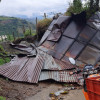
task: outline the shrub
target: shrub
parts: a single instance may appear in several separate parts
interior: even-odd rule
[[[50,24],[52,20],[50,19],[46,19],[48,18],[41,20],[37,23],[37,28],[38,40],[40,40],[44,34]]]

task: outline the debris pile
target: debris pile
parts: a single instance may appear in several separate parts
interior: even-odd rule
[[[56,19],[53,20],[51,24],[48,28],[40,42],[40,46],[39,47],[35,47],[35,45],[31,44],[30,46],[20,45],[11,44],[12,47],[17,49],[25,51],[29,53],[25,56],[15,56],[14,59],[11,60],[11,62],[4,65],[0,66],[0,75],[2,75],[11,79],[15,81],[27,82],[32,83],[38,83],[38,81],[49,80],[47,79],[52,79],[59,82],[78,82],[78,78],[82,77],[80,73],[80,75],[73,74],[75,75],[72,75],[68,74],[78,67],[75,65],[73,65],[69,62],[68,57],[72,57],[72,58],[76,59],[77,65],[81,67],[82,67],[86,64],[91,64],[95,65],[100,59],[100,16],[100,12],[98,12],[90,18],[87,22],[88,23],[81,24],[78,22],[77,21],[75,18],[67,16],[61,16]],[[81,16],[81,14],[78,14],[78,16]]]

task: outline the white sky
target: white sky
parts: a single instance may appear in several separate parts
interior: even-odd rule
[[[11,16],[24,16],[31,17],[35,15],[43,15],[43,13],[48,13],[53,12],[57,13],[61,12],[65,12],[67,8],[69,3],[71,0],[2,0],[0,4],[0,15]]]

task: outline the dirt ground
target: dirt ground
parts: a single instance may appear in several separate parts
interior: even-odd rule
[[[65,84],[53,82],[48,81],[50,82],[47,81],[43,82],[39,82],[39,84],[35,84],[23,83],[15,82],[2,77],[0,79],[0,96],[6,97],[6,100],[51,100],[51,98],[49,96],[50,92],[51,93],[57,92],[60,89],[62,89],[66,87],[66,86],[63,85]],[[81,89],[75,89],[77,90],[72,90],[67,94],[61,95],[61,98],[64,98],[60,100],[85,100],[83,95]]]

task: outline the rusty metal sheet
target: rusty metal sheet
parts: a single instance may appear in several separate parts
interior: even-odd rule
[[[59,16],[55,24],[57,26],[59,27],[57,28],[61,28],[64,23],[66,28],[67,25],[70,21],[71,17],[69,16]]]
[[[55,42],[50,41],[46,41],[41,45],[49,49],[52,49],[55,44]]]
[[[93,37],[96,33],[98,31],[92,28],[87,25],[85,27],[80,34],[78,38],[79,41],[86,43],[92,38],[93,38]]]
[[[55,62],[60,66],[61,70],[64,70],[73,69],[77,67],[73,65],[68,61],[60,61],[62,60],[55,59]]]
[[[58,59],[62,59],[61,58],[68,49],[73,42],[75,40],[65,37],[66,36],[62,36],[60,41],[57,43],[56,44],[53,51],[55,52],[51,52],[51,53],[53,56],[54,57]],[[49,54],[50,54],[50,53],[49,53]]]
[[[40,45],[46,40],[48,36],[51,32],[52,31],[47,30],[44,34],[41,40],[40,39],[39,45]]]
[[[82,30],[83,26],[77,25],[73,20],[66,29],[63,34],[64,35],[72,38],[76,38],[77,36],[80,32]]]
[[[85,45],[76,41],[75,43],[74,41],[74,43],[71,47],[67,52],[65,55],[66,56],[74,58],[79,55],[79,54],[85,46]]]
[[[37,58],[29,58],[25,57],[21,58],[17,58],[10,62],[10,66],[9,64],[7,65],[6,63],[6,66],[2,65],[4,66],[0,66],[0,75],[2,75],[12,80],[17,81],[26,82],[33,83],[37,83],[39,79],[40,73],[43,66],[44,59],[43,59],[39,56],[35,57]]]
[[[75,74],[73,75],[69,75],[70,71],[42,71],[40,77],[39,81],[48,80],[48,79],[52,79],[59,82],[78,82],[79,75]]]
[[[100,57],[100,50],[97,49],[93,47],[87,46],[83,52],[81,54],[78,59],[79,60],[85,63],[90,64],[95,64],[95,63]]]
[[[73,66],[68,60],[68,62],[64,62],[60,60],[54,58],[50,55],[46,54],[48,53],[45,54],[42,53],[43,56],[44,54],[43,58],[44,60],[45,58],[43,69],[41,70],[63,70],[72,69],[76,67],[77,66]]]
[[[100,50],[100,31],[98,31],[96,35],[94,37],[90,42],[90,44],[91,44],[99,48]]]
[[[52,41],[58,41],[61,36],[62,33],[60,29],[55,29],[55,30],[51,32],[52,33],[48,36],[47,40]]]
[[[15,44],[11,43],[10,46],[13,48],[17,49],[21,51],[25,51],[25,55],[36,55],[36,51],[33,46],[29,45],[31,46],[27,46],[23,44]]]

